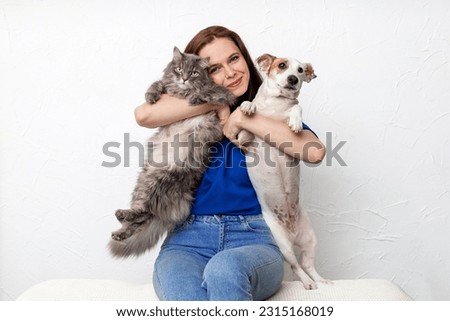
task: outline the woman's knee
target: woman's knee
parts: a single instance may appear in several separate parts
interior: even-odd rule
[[[268,251],[265,249],[248,247],[247,249],[236,249],[219,253],[210,260],[206,266],[203,277],[204,277],[203,286],[208,289],[209,293],[218,293],[227,292],[227,299],[245,299],[261,300],[270,296],[280,287],[283,276],[283,259],[281,253],[274,251]]]
[[[160,300],[206,300],[206,294],[204,290],[201,286],[202,280],[202,275],[205,264],[202,258],[191,253],[187,253],[182,251],[165,251],[159,255],[155,263],[154,268],[153,280],[155,291]]]
[[[244,280],[248,279],[247,267],[244,261],[239,259],[234,256],[230,255],[221,255],[224,253],[220,253],[212,258],[211,259],[206,266],[203,275],[205,280],[217,279],[218,278],[231,281],[240,278]]]

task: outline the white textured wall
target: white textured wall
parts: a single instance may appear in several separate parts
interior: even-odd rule
[[[159,77],[175,45],[183,47],[198,30],[211,24],[223,24],[241,34],[254,58],[265,52],[294,56],[313,63],[319,77],[302,90],[305,121],[325,140],[326,132],[332,133],[333,143],[348,141],[339,152],[348,166],[333,165],[314,168],[303,167],[304,204],[309,211],[319,238],[318,270],[331,279],[354,278],[386,278],[394,281],[416,300],[450,300],[450,258],[449,244],[450,176],[450,3],[444,0],[374,1],[241,1],[48,1],[12,1],[0,0],[0,149],[0,299],[14,299],[29,286],[52,278],[110,278],[142,283],[150,282],[156,251],[135,260],[120,261],[111,259],[105,247],[111,231],[119,226],[113,215],[116,208],[126,207],[138,170],[136,149],[132,149],[130,167],[104,168],[100,163],[112,160],[102,154],[102,146],[109,141],[124,143],[124,133],[130,133],[131,140],[142,141],[152,132],[135,125],[133,108],[143,102],[143,94],[150,83]]]

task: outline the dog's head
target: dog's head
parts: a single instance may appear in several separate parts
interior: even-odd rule
[[[290,98],[296,98],[298,95],[302,85],[303,81],[309,82],[313,79],[317,77],[311,64],[307,63],[302,63],[292,58],[278,58],[269,54],[265,54],[257,58],[256,62],[260,70],[265,76],[265,80],[271,88],[278,89],[281,95]]]

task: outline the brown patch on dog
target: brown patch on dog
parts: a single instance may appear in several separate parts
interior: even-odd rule
[[[310,63],[306,63],[305,66],[305,81],[309,83],[311,80],[317,77],[317,75],[315,75],[314,70],[311,64]]]
[[[288,59],[284,58],[276,58],[272,63],[268,72],[268,74],[272,74],[270,73],[274,72],[277,74],[280,74],[284,72],[289,66],[289,62]],[[283,68],[279,66],[282,64],[286,65]]]
[[[295,228],[296,224],[296,217],[291,215],[287,215],[282,218],[278,217],[278,221],[281,226],[283,226],[286,231],[293,232]]]

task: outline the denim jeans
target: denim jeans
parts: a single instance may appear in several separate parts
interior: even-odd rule
[[[283,276],[283,257],[271,234],[270,230],[261,215],[242,216],[220,215],[190,215],[187,220],[178,226],[165,240],[155,264],[153,279],[155,291],[160,300],[189,300],[193,301],[212,300],[218,301],[227,300],[264,300],[276,292],[280,286]]]

